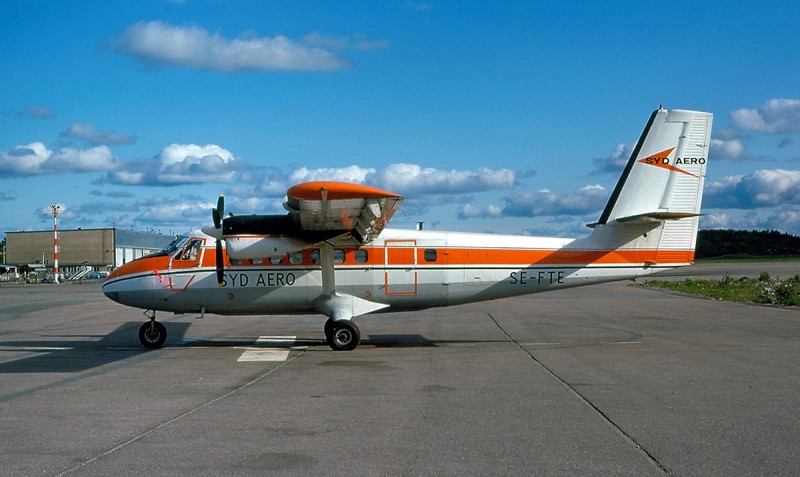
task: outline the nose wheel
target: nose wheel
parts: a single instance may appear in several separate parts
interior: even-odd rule
[[[150,320],[142,325],[139,330],[138,335],[140,342],[145,348],[152,349],[160,349],[164,344],[167,337],[167,332],[165,326],[161,323],[155,320],[155,312],[152,312],[152,316],[150,316]]]
[[[360,342],[360,331],[356,324],[349,320],[337,320],[327,319],[324,329],[327,343],[334,351],[349,351],[355,349]]]

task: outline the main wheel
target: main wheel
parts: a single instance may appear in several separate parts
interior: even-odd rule
[[[352,321],[344,320],[332,321],[330,327],[327,322],[325,327],[326,335],[326,341],[331,348],[336,351],[349,351],[355,349],[358,345],[360,341],[360,330]]]
[[[145,348],[152,349],[157,349],[163,346],[167,337],[167,332],[165,326],[161,323],[157,321],[148,321],[141,326],[138,334],[140,342]]]

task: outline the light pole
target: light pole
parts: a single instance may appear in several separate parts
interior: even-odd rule
[[[58,240],[58,235],[57,218],[60,207],[58,204],[54,204],[50,205],[54,220],[54,282],[59,284],[58,251],[59,253]]]

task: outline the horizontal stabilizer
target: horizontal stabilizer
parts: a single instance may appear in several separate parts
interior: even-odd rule
[[[655,221],[674,220],[691,217],[698,217],[704,215],[699,213],[677,212],[652,212],[632,216],[622,217],[615,219],[618,222],[624,223],[625,222],[640,221],[644,220],[649,221]]]

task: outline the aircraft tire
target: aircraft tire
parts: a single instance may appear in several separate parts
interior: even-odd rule
[[[165,326],[161,323],[155,320],[151,330],[151,322],[147,321],[141,326],[138,334],[140,342],[145,348],[152,349],[160,349],[164,344],[167,337],[167,332]]]
[[[330,327],[326,324],[325,330],[326,332],[326,341],[331,348],[336,351],[350,351],[356,348],[360,342],[360,331],[356,324],[348,320],[339,320],[337,321],[332,321]]]

